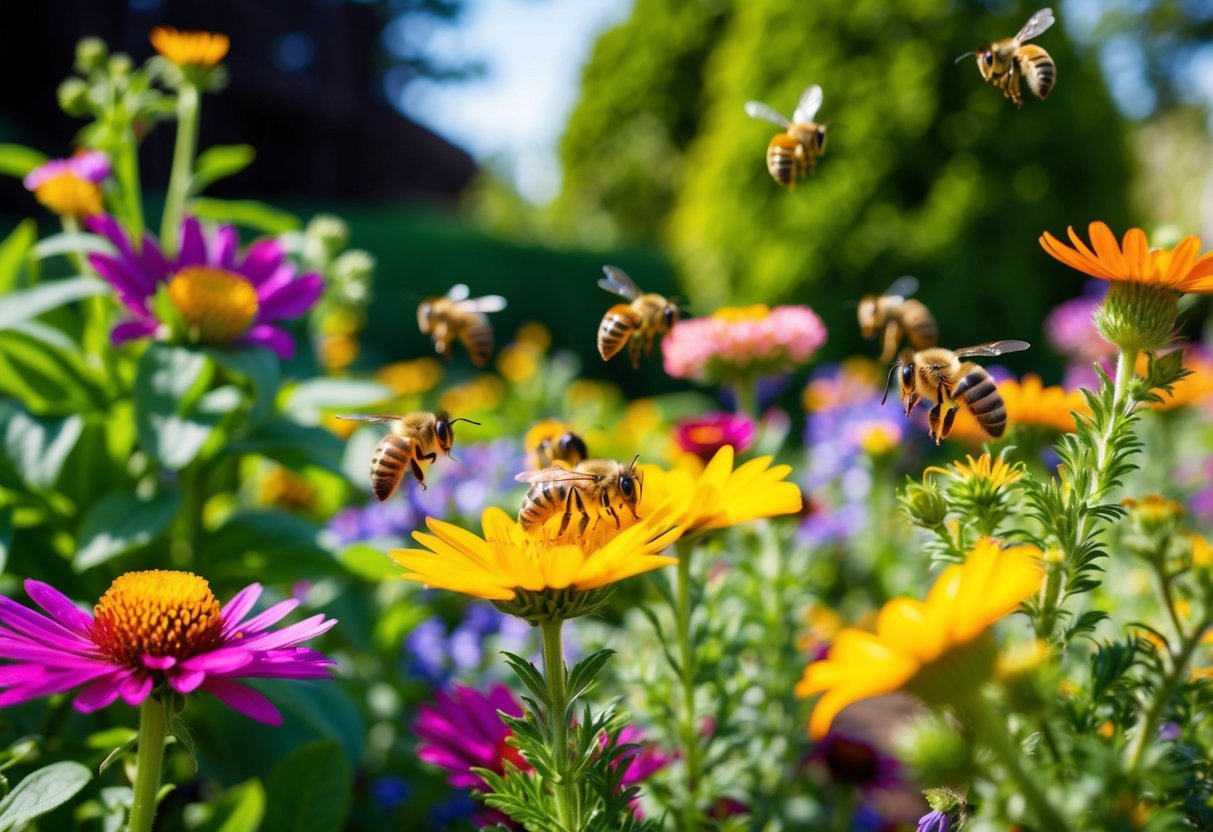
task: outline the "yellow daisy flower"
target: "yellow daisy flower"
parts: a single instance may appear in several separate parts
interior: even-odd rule
[[[954,461],[946,468],[931,466],[924,470],[924,481],[927,474],[936,473],[960,482],[979,482],[993,490],[999,489],[1020,479],[1022,475],[1022,469],[1014,464],[1008,465],[1001,455],[995,460],[987,452],[975,460],[971,455],[966,455],[967,462]]]
[[[912,598],[897,598],[885,604],[878,615],[875,634],[850,628],[838,634],[826,659],[809,664],[795,692],[802,697],[824,694],[813,709],[809,725],[812,738],[825,736],[836,715],[845,707],[860,700],[908,688],[928,698],[946,701],[981,683],[993,672],[994,656],[965,649],[976,643],[993,623],[1014,611],[1022,601],[1038,591],[1043,579],[1039,550],[1031,546],[1019,546],[1004,550],[988,537],[977,544],[964,563],[951,566],[940,575],[924,603]]]
[[[157,27],[151,32],[150,41],[157,52],[174,65],[184,68],[189,67],[209,68],[218,64],[228,53],[230,46],[228,35],[201,31],[182,31],[169,27]]]

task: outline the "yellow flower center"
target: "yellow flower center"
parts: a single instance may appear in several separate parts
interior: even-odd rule
[[[96,605],[93,639],[104,655],[116,662],[134,668],[143,668],[143,656],[172,657],[179,662],[217,647],[221,642],[222,621],[219,604],[205,579],[186,572],[152,570],[124,574],[115,580]]]
[[[103,213],[101,190],[99,186],[70,172],[63,172],[47,179],[35,189],[35,196],[38,201],[59,216],[85,216]]]
[[[859,426],[860,447],[867,454],[871,456],[880,456],[888,453],[900,445],[901,431],[895,425],[881,421],[873,421]]]
[[[167,285],[169,295],[190,329],[192,336],[205,343],[230,343],[244,335],[255,320],[259,305],[255,289],[245,278],[222,269],[205,266],[189,266],[177,272]]]
[[[713,313],[712,318],[733,322],[764,319],[770,315],[770,308],[762,303],[745,307],[724,307]]]

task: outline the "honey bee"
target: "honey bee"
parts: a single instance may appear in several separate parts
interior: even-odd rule
[[[919,401],[925,398],[936,402],[929,414],[929,435],[937,444],[950,433],[957,412],[962,404],[968,408],[983,431],[992,438],[1000,437],[1006,428],[1007,418],[1004,402],[993,379],[986,370],[972,362],[961,362],[961,358],[972,356],[995,356],[1029,349],[1028,342],[1016,340],[1002,340],[956,350],[933,347],[915,352],[907,349],[891,367],[881,404],[885,403],[894,373],[899,373],[901,395],[907,418]]]
[[[857,307],[858,321],[862,336],[867,339],[875,338],[881,330],[883,344],[880,362],[885,363],[893,359],[903,338],[907,339],[914,349],[919,350],[934,346],[938,340],[938,326],[932,314],[924,304],[909,297],[917,290],[918,281],[910,276],[903,276],[895,281],[883,295],[870,294],[861,298]]]
[[[811,85],[803,93],[790,121],[782,114],[765,104],[757,101],[750,101],[745,104],[745,111],[752,118],[769,121],[785,128],[786,132],[777,134],[770,141],[767,151],[767,169],[777,183],[792,190],[797,181],[814,172],[818,158],[825,153],[827,123],[817,123],[813,120],[823,101],[823,91],[819,85]]]
[[[613,518],[617,528],[622,527],[618,511],[626,508],[637,521],[636,507],[641,497],[644,474],[635,468],[638,454],[629,465],[610,459],[584,459],[573,468],[550,467],[537,471],[520,473],[515,477],[516,481],[531,483],[519,512],[519,521],[525,532],[541,528],[545,522],[564,510],[557,536],[563,535],[568,527],[574,510],[581,514],[576,534],[583,535],[588,527],[592,507],[600,522],[603,513]]]
[[[1048,95],[1056,82],[1056,66],[1050,55],[1043,48],[1024,42],[1044,33],[1055,21],[1051,8],[1043,8],[1032,15],[1015,36],[979,46],[975,52],[968,52],[956,58],[956,63],[975,53],[979,70],[984,80],[1002,90],[1004,97],[1009,98],[1020,108],[1023,103],[1019,80],[1020,75],[1026,80],[1030,91],[1043,101]]]
[[[453,460],[450,450],[454,439],[452,424],[463,421],[479,426],[481,423],[465,418],[451,418],[447,412],[440,410],[436,412],[419,411],[405,415],[369,415],[355,414],[337,415],[339,419],[375,423],[394,422],[392,432],[383,437],[376,447],[370,463],[370,483],[372,492],[379,501],[384,501],[392,495],[400,483],[407,467],[411,469],[420,486],[425,490],[423,462],[434,462],[439,451]]]
[[[585,460],[588,456],[587,446],[583,438],[562,422],[555,420],[546,420],[534,426],[528,431],[523,442],[530,455],[530,463],[535,469],[551,468],[558,462],[570,468]]]
[[[430,336],[439,355],[449,359],[451,343],[457,338],[463,343],[473,364],[478,367],[485,366],[493,349],[493,331],[486,314],[503,310],[507,302],[503,296],[491,295],[470,299],[468,285],[458,284],[451,288],[445,296],[427,298],[418,307],[418,324],[422,333]]]
[[[679,321],[680,313],[677,305],[662,295],[642,292],[624,272],[612,266],[603,266],[606,277],[598,281],[598,286],[631,301],[627,304],[617,304],[608,309],[599,326],[597,345],[603,360],[610,360],[630,339],[629,354],[633,368],[638,369],[641,350],[647,355],[651,353],[653,342],[672,328]]]

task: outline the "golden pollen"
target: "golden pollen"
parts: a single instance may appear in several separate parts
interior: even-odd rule
[[[143,669],[143,656],[172,657],[179,662],[217,647],[221,642],[222,621],[219,603],[212,593],[206,580],[191,573],[161,570],[125,573],[115,580],[94,608],[93,640],[104,655],[115,662],[129,667]]]
[[[243,277],[223,269],[206,266],[189,266],[177,272],[168,283],[169,296],[189,327],[191,336],[204,343],[230,343],[243,336],[255,320],[259,306],[255,288]]]
[[[101,190],[98,185],[69,172],[64,172],[48,178],[34,190],[36,199],[54,213],[60,216],[87,216],[103,213]]]

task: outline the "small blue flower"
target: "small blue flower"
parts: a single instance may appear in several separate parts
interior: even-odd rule
[[[374,800],[385,809],[393,809],[407,802],[410,795],[410,789],[406,781],[402,777],[388,775],[375,779],[372,784],[371,789]]]
[[[938,810],[934,810],[919,819],[916,832],[950,832],[951,828],[951,820],[947,814]]]

